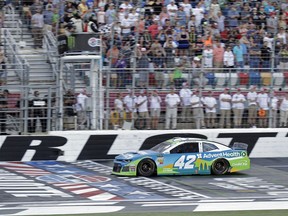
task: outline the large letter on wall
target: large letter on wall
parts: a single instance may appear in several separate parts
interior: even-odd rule
[[[56,160],[58,157],[61,150],[54,147],[60,147],[65,145],[67,141],[66,137],[54,136],[17,136],[13,137],[7,137],[4,142],[0,150],[0,161],[14,161],[45,160]],[[25,156],[26,153],[27,159]]]

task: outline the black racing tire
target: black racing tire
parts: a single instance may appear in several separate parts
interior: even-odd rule
[[[153,160],[149,159],[144,159],[140,161],[137,167],[137,171],[138,175],[148,177],[152,176],[155,173],[156,169],[156,165]]]
[[[229,162],[225,159],[217,159],[212,165],[211,169],[212,173],[212,174],[217,175],[223,175],[227,173],[230,167],[230,166]]]

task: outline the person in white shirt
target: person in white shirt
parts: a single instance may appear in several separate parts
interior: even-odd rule
[[[183,0],[185,1],[179,4],[183,7],[184,11],[185,12],[187,17],[191,17],[192,11],[192,7],[189,1],[190,0]]]
[[[130,13],[128,12],[134,7],[128,2],[130,1],[126,0],[119,6],[119,8],[123,8],[126,14]]]
[[[266,88],[262,88],[260,93],[257,96],[257,103],[259,110],[258,115],[259,113],[259,127],[267,127],[268,125],[267,116],[268,118],[269,102],[269,97],[267,93],[266,94],[267,89]]]
[[[205,111],[206,115],[206,127],[209,128],[215,128],[216,117],[216,113],[217,101],[213,96],[213,92],[211,91],[212,90],[208,91],[208,96],[204,98]]]
[[[232,97],[232,105],[234,117],[234,128],[239,128],[241,127],[243,115],[245,106],[244,104],[246,100],[244,95],[241,92],[241,88],[237,89],[237,93],[235,93]]]
[[[114,101],[114,107],[115,111],[117,114],[117,120],[116,125],[117,125],[121,128],[123,124],[124,112],[124,107],[123,96],[121,92],[120,91],[117,95],[117,97]]]
[[[271,126],[272,128],[276,128],[277,126],[277,120],[278,104],[278,100],[277,96],[276,96],[274,91],[271,91],[270,96],[270,100],[269,102],[271,115],[268,117],[271,117]]]
[[[230,121],[231,115],[231,100],[232,98],[230,94],[229,93],[229,88],[225,88],[223,92],[224,93],[221,93],[219,97],[220,109],[220,116],[221,114],[220,121],[220,128],[224,128],[226,122],[226,128],[230,128],[231,126],[231,119]]]
[[[181,114],[182,122],[189,122],[191,114],[191,101],[192,91],[187,87],[189,87],[187,82],[185,82],[182,84],[182,88],[179,93],[181,101],[181,107],[182,109]]]
[[[80,93],[77,96],[77,102],[76,106],[77,116],[77,123],[82,126],[87,122],[87,118],[86,107],[88,97],[85,89],[82,89]]]
[[[226,68],[234,68],[235,63],[234,60],[234,55],[232,51],[230,46],[228,46],[226,50],[224,52],[224,56],[223,61],[225,69]]]
[[[128,17],[128,13],[127,15],[126,13],[123,20],[121,20],[121,26],[123,37],[125,37],[125,38],[129,36],[131,32],[131,23]]]
[[[282,100],[281,99],[279,110],[280,108],[280,127],[287,127],[288,115],[288,92],[286,92],[285,95]]]
[[[137,108],[138,106],[138,111],[139,117],[138,115],[139,121],[139,126],[138,124],[139,129],[143,129],[145,126],[145,121],[146,123],[146,129],[150,129],[150,122],[148,110],[148,97],[146,96],[146,92],[142,89],[141,91],[140,89],[140,94],[137,98],[136,103]]]
[[[172,87],[170,93],[167,94],[165,98],[166,110],[166,116],[165,125],[165,129],[170,129],[170,123],[172,119],[172,129],[177,129],[177,116],[178,106],[180,103],[180,99],[179,95],[175,93],[175,89],[173,88]]]
[[[207,45],[204,50],[203,53],[203,64],[205,65],[202,65],[206,68],[212,68],[213,66],[213,50],[211,46],[212,45]]]
[[[172,0],[169,2],[171,3],[167,5],[167,10],[170,17],[170,20],[171,24],[175,25],[173,24],[175,24],[175,20],[176,14],[178,10],[178,6],[176,5],[174,0]]]
[[[151,123],[151,128],[152,130],[156,130],[158,129],[158,125],[161,111],[161,104],[162,100],[160,96],[158,94],[157,90],[153,90],[153,91],[150,97],[149,98],[150,107]]]
[[[250,85],[250,90],[247,95],[248,107],[248,123],[250,126],[251,127],[256,127],[257,111],[257,96],[256,87],[252,85],[251,87]]]
[[[123,101],[124,103],[125,110],[126,114],[126,121],[128,121],[130,122],[137,117],[136,101],[137,97],[135,96],[133,91],[129,89],[128,90],[128,95],[125,96]]]
[[[137,25],[139,20],[139,12],[138,14],[134,8],[133,10],[132,8],[131,13],[129,13],[128,18],[130,22],[132,27]]]
[[[195,119],[196,125],[196,129],[205,128],[204,115],[203,106],[204,102],[204,98],[200,96],[200,91],[198,90],[196,90],[194,95],[191,98],[191,105],[193,113],[193,118]]]

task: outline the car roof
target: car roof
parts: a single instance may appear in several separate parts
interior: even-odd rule
[[[179,142],[188,141],[209,141],[206,139],[197,138],[183,137],[174,137],[174,138],[167,140],[167,142],[171,142],[171,144],[179,144]]]

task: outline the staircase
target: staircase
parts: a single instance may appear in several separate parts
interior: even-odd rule
[[[13,16],[9,11],[5,13],[5,19],[3,25],[3,29],[8,29],[14,39],[16,44],[18,47],[18,56],[26,59],[29,66],[29,74],[25,83],[25,85],[31,86],[33,90],[38,90],[44,94],[46,94],[45,86],[50,87],[56,85],[56,82],[51,65],[47,61],[47,50],[42,48],[34,49],[33,46],[33,39],[32,34],[27,25],[22,23],[19,13],[15,11]],[[13,65],[8,65],[7,76],[7,81],[6,85],[10,87],[17,85],[21,85],[21,79],[13,69]],[[37,89],[37,85],[41,85],[41,89]],[[7,55],[11,55],[11,53],[7,53]],[[35,86],[35,88],[32,87]]]

